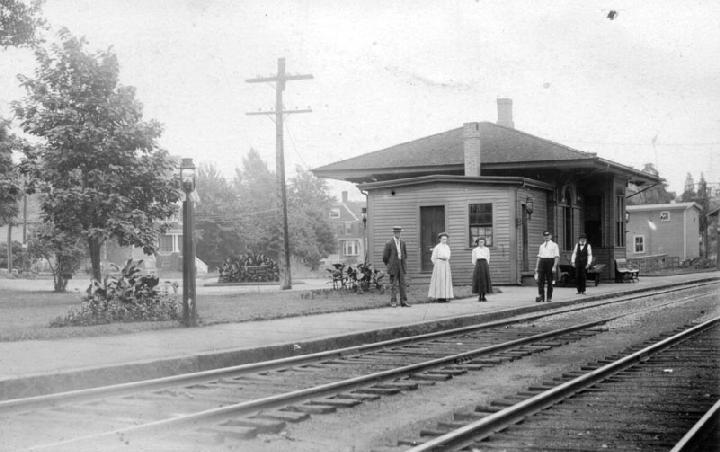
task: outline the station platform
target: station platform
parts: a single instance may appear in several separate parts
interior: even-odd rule
[[[535,303],[537,288],[532,286],[498,286],[499,293],[488,295],[488,302],[480,303],[475,298],[457,299],[447,303],[414,303],[410,308],[392,307],[321,314],[270,320],[222,324],[193,328],[174,328],[114,336],[7,342],[0,343],[0,400],[9,399],[173,375],[305,354],[463,326],[506,318],[520,314],[556,309],[572,304],[602,300],[611,297],[673,286],[690,282],[720,281],[720,271],[669,276],[641,276],[639,283],[589,285],[586,295],[577,295],[574,287],[556,287],[552,303]]]

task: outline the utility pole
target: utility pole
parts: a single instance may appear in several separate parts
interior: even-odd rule
[[[276,94],[276,105],[274,111],[270,111],[248,112],[247,115],[275,115],[276,133],[276,174],[279,184],[280,197],[282,205],[283,218],[284,248],[284,256],[285,264],[284,281],[281,289],[286,290],[292,288],[289,237],[287,211],[287,202],[285,178],[284,147],[283,114],[308,113],[312,111],[311,109],[284,110],[282,98],[286,81],[291,80],[306,80],[314,78],[311,74],[295,75],[285,74],[285,58],[278,58],[277,74],[275,76],[261,77],[245,80],[249,83],[270,82],[275,82]]]

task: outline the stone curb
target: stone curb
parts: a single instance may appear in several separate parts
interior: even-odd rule
[[[554,309],[560,307],[623,296],[681,285],[688,282],[676,282],[650,287],[638,288],[621,293],[617,292],[593,295],[580,299],[549,304],[543,303],[485,313],[473,314],[375,330],[367,330],[340,336],[330,336],[294,343],[277,344],[248,349],[238,349],[125,363],[111,366],[90,367],[55,373],[37,374],[0,380],[0,400],[37,396],[53,393],[169,376],[290,357],[376,342],[408,336],[428,333],[504,319],[518,315]],[[711,277],[690,281],[696,283],[715,281],[720,278]]]

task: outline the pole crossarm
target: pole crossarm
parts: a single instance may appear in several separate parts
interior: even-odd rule
[[[252,79],[246,79],[246,82],[250,83],[269,82],[276,82],[280,80],[306,80],[313,79],[313,75],[309,74],[293,75],[289,75],[285,74],[280,77],[276,76],[266,77],[260,77]]]
[[[311,113],[313,109],[307,108],[309,109],[284,110],[279,112],[281,114],[305,113]],[[248,112],[245,114],[249,116],[266,115],[276,115],[279,113],[273,110],[274,111],[264,111],[252,112]]]

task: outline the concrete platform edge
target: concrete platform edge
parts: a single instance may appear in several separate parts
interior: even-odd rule
[[[144,361],[131,362],[103,367],[91,367],[56,373],[38,374],[0,380],[0,400],[37,396],[63,391],[75,390],[134,381],[208,370],[237,365],[315,353],[333,349],[360,345],[408,336],[457,328],[479,323],[495,321],[519,315],[567,306],[671,287],[684,284],[679,282],[628,290],[621,293],[615,292],[590,296],[585,298],[552,304],[542,303],[490,312],[434,320],[382,329],[360,331],[345,335],[324,337],[305,341],[276,344],[256,348],[236,349]],[[717,280],[716,276],[694,280],[693,284]]]

